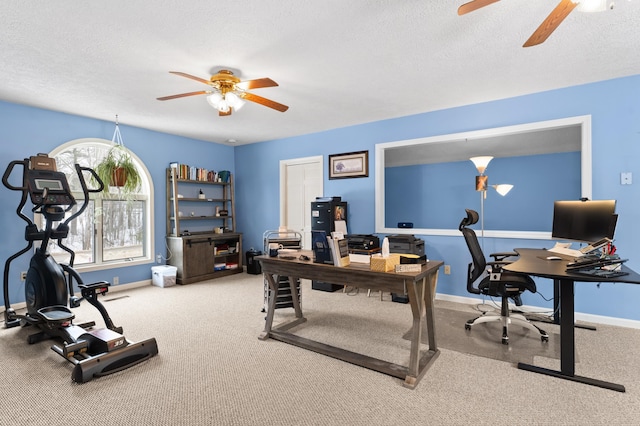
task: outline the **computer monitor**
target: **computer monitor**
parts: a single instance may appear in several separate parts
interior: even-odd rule
[[[552,238],[557,239],[563,239],[587,242],[593,242],[605,237],[613,239],[617,217],[615,213],[616,200],[598,200],[584,201],[577,200],[573,201],[554,201],[554,210],[552,232]]]

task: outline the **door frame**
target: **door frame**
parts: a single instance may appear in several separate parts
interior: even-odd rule
[[[320,163],[320,176],[321,194],[324,194],[324,155],[319,155],[317,156],[313,156],[284,160],[280,160],[279,170],[280,192],[279,196],[280,202],[280,217],[279,222],[281,225],[285,223],[286,215],[286,199],[287,187],[286,170],[288,166],[300,165],[310,163]]]

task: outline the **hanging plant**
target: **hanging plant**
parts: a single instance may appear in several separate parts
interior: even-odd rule
[[[103,192],[109,193],[109,187],[118,187],[125,195],[137,192],[140,187],[141,181],[141,176],[128,151],[123,145],[116,116],[116,127],[113,139],[114,144],[109,150],[103,160],[94,167],[95,172],[104,184],[104,188]]]

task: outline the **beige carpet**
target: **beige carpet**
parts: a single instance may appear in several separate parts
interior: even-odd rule
[[[637,424],[640,413],[640,370],[636,365],[640,346],[640,330],[598,325],[598,331],[576,330],[576,344],[582,355],[576,373],[626,385],[627,393],[620,393],[518,370],[513,364],[443,348],[440,356],[414,391],[402,387],[401,380],[274,340],[261,341],[257,338],[264,326],[263,299],[263,279],[259,276],[241,274],[221,279],[163,289],[151,286],[107,295],[106,306],[115,323],[124,327],[126,336],[133,341],[156,337],[160,355],[128,370],[82,384],[71,383],[72,366],[49,348],[50,342],[26,345],[27,329],[0,329],[0,425],[187,425],[191,426],[220,425],[398,425],[421,424],[456,425],[512,425],[516,424],[615,425]],[[302,308],[309,321],[294,331],[302,335],[312,335],[331,344],[406,365],[409,343],[401,337],[412,324],[409,306],[379,299],[377,295],[312,292],[309,282],[302,283]],[[78,322],[99,318],[96,311],[86,303],[76,310]],[[558,369],[558,360],[536,356],[535,365]],[[276,311],[276,323],[290,319],[294,311],[289,308]],[[450,302],[436,301],[437,306],[452,309]],[[444,342],[443,328],[438,328],[438,340]],[[556,332],[551,325],[546,331]]]

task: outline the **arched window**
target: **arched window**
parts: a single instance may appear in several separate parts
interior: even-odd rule
[[[74,267],[81,270],[94,270],[143,263],[147,263],[152,260],[153,246],[153,215],[151,207],[153,203],[153,188],[148,170],[136,155],[127,150],[131,157],[141,176],[141,184],[137,192],[125,194],[118,188],[109,187],[107,193],[90,193],[90,203],[84,212],[69,224],[69,236],[62,242],[75,252]],[[53,150],[48,156],[56,158],[57,170],[66,174],[73,194],[79,204],[66,214],[72,215],[82,204],[83,195],[75,169],[74,164],[94,169],[114,144],[110,140],[89,138],[70,141]],[[69,262],[70,255],[61,249],[54,243],[50,243],[49,250],[57,262]],[[88,173],[84,177],[89,187],[96,188],[98,184],[90,181]]]

